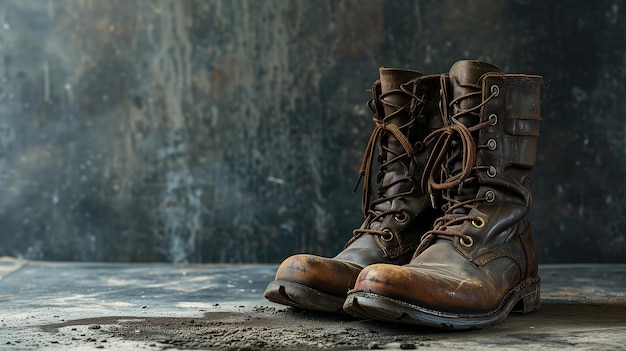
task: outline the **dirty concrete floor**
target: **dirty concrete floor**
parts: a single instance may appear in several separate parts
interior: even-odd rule
[[[22,261],[10,258],[0,258],[0,350],[186,350],[341,350],[394,349],[447,350],[455,349],[476,350],[519,350],[536,349],[559,350],[626,350],[626,265],[546,265],[539,268],[542,279],[542,309],[526,316],[512,315],[504,322],[491,328],[479,331],[453,332],[395,325],[369,320],[296,310],[272,303],[262,298],[262,292],[273,276],[276,267],[265,265],[191,265],[80,263],[61,263]]]

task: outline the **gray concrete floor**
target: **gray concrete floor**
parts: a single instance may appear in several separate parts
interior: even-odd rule
[[[504,322],[484,331],[454,332],[411,327],[349,317],[296,310],[272,303],[261,298],[264,288],[273,277],[276,266],[262,265],[204,265],[61,263],[24,261],[0,257],[0,350],[95,350],[103,349],[126,350],[313,350],[317,349],[350,350],[372,349],[469,350],[520,350],[537,349],[560,350],[626,350],[626,265],[545,265],[540,267],[542,282],[542,309],[527,315],[512,315]]]

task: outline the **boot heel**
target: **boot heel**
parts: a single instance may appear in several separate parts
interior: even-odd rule
[[[538,282],[522,289],[522,297],[515,306],[512,311],[516,313],[525,314],[532,312],[540,308],[541,305],[540,300],[540,285]]]

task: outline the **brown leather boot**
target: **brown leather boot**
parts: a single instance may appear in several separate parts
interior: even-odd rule
[[[380,68],[380,81],[374,84],[372,91],[373,97],[369,104],[374,112],[375,127],[368,143],[361,168],[359,181],[364,176],[364,183],[362,207],[365,219],[360,228],[355,230],[345,249],[333,258],[328,258],[305,254],[300,254],[289,257],[278,268],[275,279],[267,287],[264,296],[271,301],[300,308],[344,313],[342,307],[348,291],[352,288],[360,271],[365,267],[374,263],[405,264],[409,262],[423,234],[432,228],[432,222],[435,215],[428,196],[420,187],[420,182],[431,148],[425,147],[423,140],[431,132],[443,126],[438,106],[440,99],[440,76],[424,76],[416,71]],[[370,188],[373,158],[377,144],[379,149],[378,198],[370,203]]]
[[[448,125],[427,137],[427,142],[435,145],[428,165],[425,179],[431,192],[442,192],[444,215],[435,221],[434,229],[426,233],[411,262],[403,266],[378,264],[369,266],[360,273],[354,288],[348,295],[343,309],[358,316],[427,326],[466,329],[482,328],[503,320],[512,311],[527,313],[539,308],[539,284],[537,256],[527,216],[531,203],[531,189],[528,177],[536,157],[536,144],[539,133],[541,76],[502,74],[496,66],[475,61],[461,61],[453,65],[443,91],[444,118]]]

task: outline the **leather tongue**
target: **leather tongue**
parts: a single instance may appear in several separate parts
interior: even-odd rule
[[[398,91],[397,93],[392,91],[399,90],[401,85],[413,79],[423,76],[421,72],[416,71],[391,68],[385,68],[381,67],[379,70],[381,86],[381,91],[383,95],[384,104],[384,112],[386,116],[396,111],[398,108],[403,106],[410,102],[410,97],[405,94]]]
[[[452,88],[452,100],[470,93],[482,90],[479,84],[480,79],[484,74],[492,72],[501,72],[500,68],[492,64],[482,62],[474,60],[463,60],[455,63],[451,68],[449,74],[450,84]],[[476,106],[482,102],[482,98],[481,94],[477,94],[461,99],[453,105],[452,113],[456,114],[461,111],[469,109]],[[476,114],[467,114],[458,119],[460,122],[469,127],[479,123],[477,112]]]

